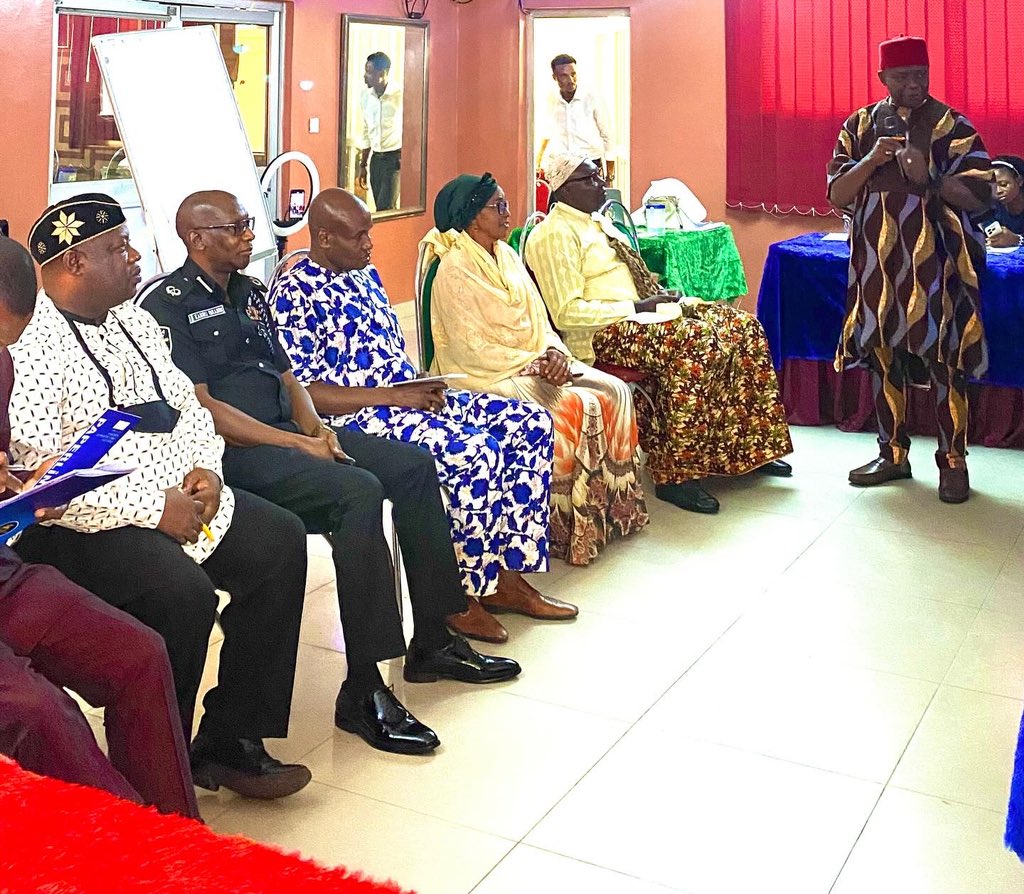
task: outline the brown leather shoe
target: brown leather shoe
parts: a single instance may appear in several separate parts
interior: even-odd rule
[[[521,579],[510,585],[499,585],[499,590],[493,595],[480,598],[480,604],[489,612],[497,614],[504,613],[515,613],[539,620],[569,620],[578,616],[578,608],[572,604],[550,597],[545,596]]]
[[[939,467],[939,485],[938,489],[939,497],[942,502],[956,504],[965,502],[969,496],[969,475],[966,467],[951,468],[947,467]]]
[[[482,607],[477,599],[467,596],[468,609],[464,612],[450,615],[445,619],[449,628],[467,638],[495,644],[505,643],[508,638],[508,632],[501,623]]]
[[[910,479],[912,475],[909,459],[899,464],[894,463],[886,458],[880,456],[870,462],[849,472],[849,483],[854,486],[861,487],[868,487],[894,480]]]

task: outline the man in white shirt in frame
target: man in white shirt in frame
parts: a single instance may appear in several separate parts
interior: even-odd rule
[[[395,209],[398,197],[397,186],[401,163],[403,116],[403,98],[401,89],[389,83],[391,60],[385,53],[379,51],[368,55],[364,69],[364,82],[367,89],[361,94],[360,101],[364,121],[359,162],[358,186],[365,191],[367,184],[367,172],[375,209],[381,211]]]
[[[559,54],[551,60],[552,77],[558,85],[558,92],[549,93],[542,133],[542,141],[537,160],[537,170],[542,170],[547,156],[585,152],[599,169],[604,169],[605,185],[614,186],[615,164],[613,157],[613,145],[606,112],[601,102],[589,91],[579,88],[575,58],[567,54]]]

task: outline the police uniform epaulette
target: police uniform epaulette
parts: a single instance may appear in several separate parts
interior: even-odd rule
[[[267,292],[268,290],[266,284],[262,282],[259,278],[246,275],[246,279],[250,282],[253,287],[262,292]]]
[[[179,269],[171,272],[162,279],[158,280],[136,298],[136,303],[140,305],[151,296],[158,296],[169,303],[179,303],[194,287],[192,280]]]

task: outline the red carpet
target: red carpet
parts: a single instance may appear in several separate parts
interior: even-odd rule
[[[0,892],[34,892],[88,894],[136,892],[171,892],[233,894],[385,894],[401,894],[402,889],[392,884],[378,884],[342,869],[331,870],[239,837],[219,836],[200,824],[116,799],[105,792],[39,777],[0,757]]]

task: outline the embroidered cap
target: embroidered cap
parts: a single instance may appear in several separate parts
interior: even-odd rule
[[[552,156],[545,169],[549,186],[553,192],[558,190],[571,176],[580,165],[591,159],[590,155],[583,152],[578,151],[571,153],[562,153]]]
[[[893,68],[921,66],[929,66],[929,61],[926,41],[919,37],[900,36],[882,42],[879,46],[879,69],[882,71]]]
[[[126,221],[123,210],[117,201],[108,195],[97,193],[85,193],[66,199],[47,208],[33,226],[29,235],[28,246],[34,258],[42,266],[58,257],[70,248],[76,247],[86,241],[118,227]]]

